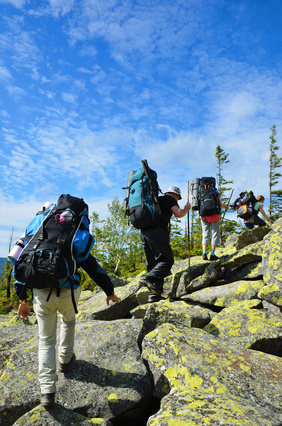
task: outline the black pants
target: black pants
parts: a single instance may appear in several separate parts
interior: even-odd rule
[[[257,226],[262,227],[266,225],[265,221],[256,215],[254,217],[254,221],[253,223],[247,222],[245,224],[246,228],[249,229],[253,229],[255,225],[259,225]]]
[[[143,246],[145,254],[147,271],[147,277],[163,279],[170,274],[170,270],[174,263],[174,259],[171,247],[170,246],[168,233],[166,229],[159,225],[154,227],[146,228],[141,230],[141,242]]]

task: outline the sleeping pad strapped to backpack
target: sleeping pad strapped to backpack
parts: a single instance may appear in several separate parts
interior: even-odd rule
[[[50,288],[49,298],[53,288],[66,287],[71,288],[73,298],[73,288],[77,288],[79,284],[80,278],[77,272],[77,262],[85,260],[89,255],[94,243],[94,239],[89,231],[88,206],[83,200],[69,195],[63,194],[59,197],[57,204],[52,206],[46,211],[39,212],[32,222],[29,225],[26,232],[28,242],[22,251],[19,258],[15,263],[14,272],[15,279],[19,282],[24,283],[24,287],[41,289]]]
[[[127,188],[126,206],[125,214],[130,217],[131,224],[136,228],[139,229],[145,228],[159,224],[162,222],[163,217],[159,208],[157,199],[160,191],[157,180],[157,173],[148,167],[146,160],[142,161],[143,167],[138,168],[137,170],[129,173],[129,184]]]
[[[253,216],[258,214],[258,212],[254,207],[257,201],[257,200],[252,191],[248,190],[240,193],[238,198],[234,201],[230,207],[234,210],[237,210],[237,217],[244,219],[248,219]]]
[[[215,214],[220,214],[220,208],[219,204],[218,197],[215,192],[215,182],[216,184],[215,178],[211,177],[201,177],[200,181],[198,193],[200,210],[200,216],[211,216]]]

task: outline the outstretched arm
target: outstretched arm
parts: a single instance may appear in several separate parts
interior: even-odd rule
[[[178,205],[173,206],[171,209],[172,213],[178,218],[181,218],[185,216],[188,211],[189,211],[191,207],[190,202],[187,202],[184,207],[183,209],[180,209]]]
[[[267,219],[267,222],[268,220],[271,224],[272,221],[271,220],[266,214],[263,208],[263,206],[262,204],[259,208],[260,213]]]
[[[100,265],[97,261],[93,255],[89,255],[87,259],[79,263],[79,264],[88,274],[102,289],[106,293],[107,297],[106,301],[107,303],[111,300],[116,303],[121,301],[114,293],[114,287],[112,282],[110,278],[104,269]]]

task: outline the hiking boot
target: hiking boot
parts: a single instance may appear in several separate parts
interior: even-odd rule
[[[203,260],[208,260],[207,253],[203,253],[203,257],[202,255]]]
[[[219,259],[220,258],[215,255],[210,255],[210,259],[211,261],[215,261]]]
[[[59,372],[66,373],[70,368],[74,362],[76,358],[75,354],[73,354],[71,359],[68,363],[62,364],[64,363],[59,363]]]
[[[151,292],[157,295],[160,295],[162,292],[162,279],[157,277],[156,278],[152,278],[145,275],[141,276],[139,281],[142,286],[146,286]],[[158,282],[159,280],[159,284]]]
[[[55,403],[55,393],[48,393],[46,394],[41,394],[40,398],[41,404],[43,407],[47,408],[51,408]]]

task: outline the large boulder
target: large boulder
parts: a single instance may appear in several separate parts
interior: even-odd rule
[[[241,415],[248,412],[248,406],[253,419],[256,412],[266,422],[261,424],[266,426],[269,419],[273,425],[279,425],[282,419],[281,399],[282,395],[282,358],[251,350],[237,347],[231,343],[214,337],[203,330],[194,328],[177,327],[172,324],[164,324],[146,336],[143,342],[143,350],[142,355],[148,364],[153,376],[155,396],[162,398],[173,390],[178,393],[177,401],[174,406],[185,405],[186,424],[194,424],[188,422],[189,418],[195,410],[200,410],[198,424],[205,424],[203,420],[211,424],[213,417],[209,418],[208,410],[203,409],[203,405],[208,403],[207,395],[213,402],[216,395],[226,395],[225,399],[231,411],[228,422],[222,424],[232,425],[232,419],[238,415],[238,409],[241,405]],[[160,412],[156,413],[157,422],[151,421],[150,425],[165,424],[159,421],[158,416],[170,418],[173,406],[169,405],[164,413]],[[218,399],[218,409],[222,409],[223,399]],[[190,399],[196,389],[197,392],[195,400]],[[213,405],[211,415],[215,416],[215,409]],[[177,418],[177,410],[172,418]],[[185,388],[185,396],[181,393]],[[166,400],[171,400],[169,395]],[[187,402],[183,402],[187,396]]]
[[[282,308],[282,252],[281,248],[282,228],[282,217],[273,225],[272,231],[265,237],[264,242],[263,253],[262,266],[264,281],[267,285],[260,291],[259,296],[260,298],[269,302],[281,308]]]

